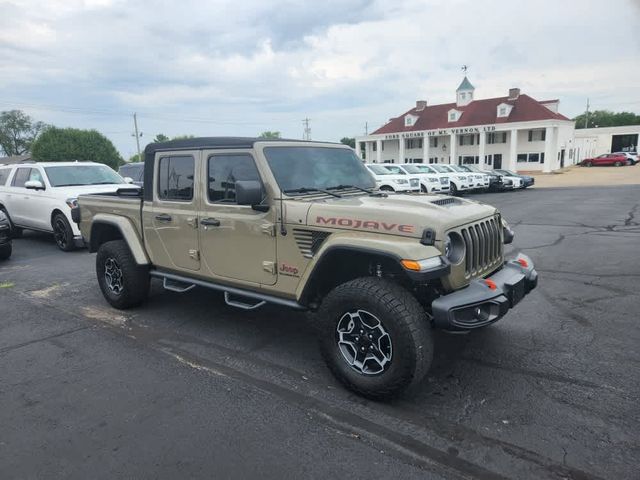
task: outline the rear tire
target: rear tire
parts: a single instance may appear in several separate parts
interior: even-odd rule
[[[12,247],[11,243],[10,243],[0,246],[0,260],[6,260],[11,257],[12,251]]]
[[[321,352],[329,368],[336,378],[348,388],[359,394],[372,399],[388,399],[421,382],[430,368],[433,356],[433,340],[430,326],[423,308],[407,290],[390,281],[374,277],[363,277],[342,284],[329,293],[323,301],[317,315]]]
[[[23,229],[15,226],[15,225],[12,221],[10,216],[6,208],[2,207],[0,209],[5,215],[9,221],[12,230],[11,233],[11,237],[14,238],[18,238],[22,237]]]
[[[592,167],[593,165],[593,163],[591,162],[587,162],[583,165],[587,167]]]
[[[148,296],[150,279],[148,268],[137,264],[128,246],[124,240],[114,240],[103,244],[99,247],[96,257],[96,272],[99,285],[104,296],[111,306],[118,309],[126,309],[140,305]]]
[[[54,238],[59,249],[66,252],[75,250],[74,236],[73,231],[65,215],[61,213],[54,214],[52,221],[52,225]]]

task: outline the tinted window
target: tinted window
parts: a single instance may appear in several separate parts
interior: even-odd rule
[[[18,168],[13,178],[12,186],[17,187],[23,187],[28,180],[31,173],[31,168]]]
[[[406,171],[405,173],[400,167],[394,166],[386,166],[385,168],[389,171],[394,174],[402,175],[406,175]]]
[[[252,180],[257,181],[261,181],[252,156],[247,154],[237,154],[235,155],[215,155],[208,158],[208,197],[211,202],[235,204],[235,182]]]
[[[375,174],[380,175],[389,175],[392,173],[384,167],[379,165],[369,165],[369,169]]]
[[[0,186],[4,186],[8,178],[9,174],[11,170],[9,169],[0,169]]]
[[[158,175],[158,198],[165,200],[171,200],[188,201],[193,199],[194,171],[195,165],[193,156],[174,156],[172,157],[162,157],[159,162]]]

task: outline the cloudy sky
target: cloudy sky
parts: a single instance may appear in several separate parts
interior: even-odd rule
[[[410,108],[420,98],[436,104],[454,101],[454,91],[461,80],[461,64],[469,65],[469,78],[476,87],[476,98],[503,96],[514,85],[537,99],[560,98],[562,114],[574,116],[582,112],[588,96],[593,109],[640,111],[640,0],[494,0],[324,0],[320,2],[290,0],[182,1],[112,0],[0,0],[0,110],[19,108],[38,119],[57,125],[98,129],[111,138],[125,158],[135,153],[132,112],[138,112],[143,145],[156,134],[255,135],[265,130],[279,130],[285,137],[302,138],[302,118],[310,117],[313,139],[330,140],[363,134],[367,121],[370,131]]]

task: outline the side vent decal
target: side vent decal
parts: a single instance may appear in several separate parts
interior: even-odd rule
[[[299,249],[304,257],[308,258],[312,258],[324,241],[331,233],[328,232],[293,228],[293,234]]]

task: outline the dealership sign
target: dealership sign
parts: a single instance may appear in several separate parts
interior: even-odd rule
[[[403,138],[418,138],[426,136],[430,137],[433,136],[441,136],[455,134],[471,134],[485,132],[491,132],[495,131],[496,127],[492,125],[491,126],[477,127],[465,127],[445,129],[439,129],[420,132],[407,132],[385,135],[384,139],[389,140]]]

